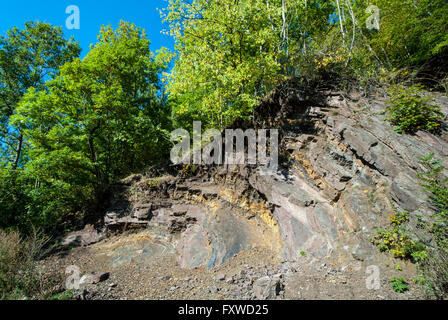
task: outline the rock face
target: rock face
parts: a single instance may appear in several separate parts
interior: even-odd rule
[[[316,257],[338,254],[352,260],[367,261],[377,253],[369,240],[376,229],[387,223],[388,215],[398,210],[430,214],[431,209],[427,207],[427,196],[417,181],[417,172],[423,170],[418,160],[433,152],[437,159],[448,160],[448,135],[445,128],[440,136],[424,132],[413,135],[400,135],[383,119],[384,99],[380,97],[368,100],[347,97],[341,93],[322,92],[314,97],[304,97],[298,93],[294,99],[274,99],[261,105],[257,111],[261,120],[264,111],[270,114],[262,123],[280,129],[281,162],[279,170],[272,175],[263,175],[258,167],[202,167],[201,172],[189,178],[168,176],[158,178],[132,177],[121,183],[122,193],[107,212],[104,221],[109,230],[123,229],[131,226],[148,228],[158,235],[169,239],[177,254],[179,265],[185,268],[203,267],[210,269],[225,262],[242,251],[256,247],[277,251],[279,260],[297,261],[303,253]],[[272,299],[279,292],[278,281],[265,276],[254,283],[255,295],[261,299]],[[435,101],[446,111],[448,99],[440,95]]]

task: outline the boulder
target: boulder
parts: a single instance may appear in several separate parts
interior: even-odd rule
[[[70,233],[62,240],[62,244],[64,247],[85,246],[93,244],[98,242],[105,238],[105,235],[101,232],[96,230],[93,225],[88,225],[82,230]]]
[[[134,210],[132,216],[137,219],[142,220],[150,219],[151,217],[152,204],[150,203],[146,203],[148,204],[139,204],[134,207]]]
[[[109,278],[110,274],[107,272],[103,273],[99,272],[95,272],[97,273],[86,274],[81,277],[79,281],[79,285],[83,285],[96,284],[105,281]]]
[[[261,300],[271,300],[275,299],[281,290],[280,280],[279,277],[272,278],[268,276],[265,276],[255,281],[253,285],[253,289],[256,299]]]

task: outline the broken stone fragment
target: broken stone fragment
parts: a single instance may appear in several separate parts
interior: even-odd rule
[[[64,247],[85,246],[99,242],[105,238],[104,234],[96,230],[93,225],[86,225],[84,229],[82,230],[70,233],[62,240],[62,244]]]
[[[268,276],[265,276],[255,281],[253,285],[253,290],[256,298],[260,300],[272,300],[276,298],[280,291],[281,290],[280,281],[279,277],[274,277],[272,278]]]
[[[153,207],[151,203],[146,203],[148,204],[140,204],[135,206],[134,211],[132,216],[138,219],[143,220],[150,218],[151,214],[152,207]]]
[[[216,276],[216,280],[219,281],[224,281],[226,277],[226,275],[224,274],[219,274]]]
[[[95,284],[105,281],[108,279],[110,274],[107,272],[104,273],[98,272],[94,273],[88,274],[82,276],[79,281],[79,285]]]

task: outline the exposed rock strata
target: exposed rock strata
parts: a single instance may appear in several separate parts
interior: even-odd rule
[[[370,259],[377,254],[369,240],[377,228],[387,223],[388,215],[397,210],[408,210],[412,215],[418,212],[428,215],[431,211],[426,204],[427,197],[417,180],[417,172],[423,169],[419,163],[420,158],[434,152],[438,159],[448,160],[448,140],[446,130],[439,136],[424,132],[413,135],[400,135],[383,119],[384,99],[372,100],[346,97],[340,93],[325,92],[318,95],[319,99],[295,94],[294,98],[263,104],[259,112],[271,112],[270,116],[261,122],[281,129],[282,164],[276,175],[262,175],[257,167],[202,168],[202,174],[188,179],[169,176],[158,178],[134,176],[122,182],[120,194],[106,214],[104,221],[108,229],[114,231],[132,227],[144,227],[157,233],[169,235],[181,266],[188,268],[203,266],[211,268],[224,262],[244,250],[256,247],[273,249],[279,253],[279,260],[297,261],[302,251],[317,258],[333,254],[361,261]],[[446,109],[448,98],[441,96],[436,101]]]

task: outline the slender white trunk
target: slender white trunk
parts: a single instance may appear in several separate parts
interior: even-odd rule
[[[345,46],[345,33],[342,21],[342,17],[340,5],[339,0],[336,0],[336,3],[338,11],[338,15],[342,37],[344,48]]]
[[[272,21],[271,15],[269,10],[270,10],[269,4],[269,0],[266,1],[267,10],[269,14],[268,13],[268,18],[271,24],[271,28],[273,32],[275,30],[274,25]]]
[[[350,1],[345,1],[346,6],[347,5],[352,21],[352,39],[349,51],[348,60],[347,58],[346,66],[347,66],[351,58],[352,51],[354,47],[355,38],[356,32],[356,24],[357,24],[355,16],[352,8],[350,4]]]
[[[306,42],[306,38],[308,22],[307,2],[307,0],[305,0],[305,20],[303,36],[303,46],[304,52],[305,54],[307,49]]]

